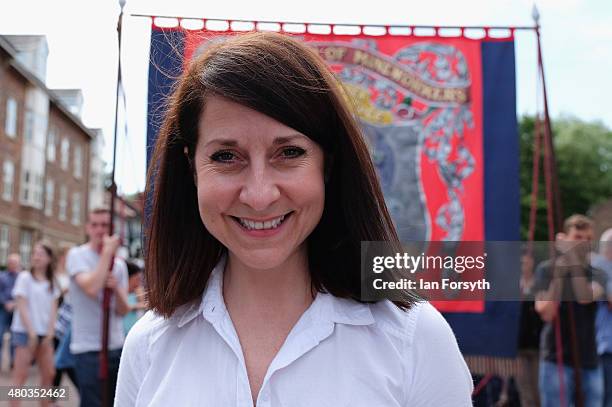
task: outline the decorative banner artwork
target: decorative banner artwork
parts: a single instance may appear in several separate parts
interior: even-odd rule
[[[387,34],[379,36],[301,33],[293,35],[306,41],[317,51],[343,83],[346,95],[354,107],[370,146],[373,160],[378,171],[387,203],[401,239],[405,241],[458,241],[519,240],[518,144],[515,105],[514,38],[498,39],[488,38],[399,36]],[[188,61],[212,43],[236,34],[231,31],[184,30],[179,28],[160,28],[153,25],[149,77],[149,104],[148,147],[153,145],[163,112],[165,96],[170,94],[173,82]],[[516,349],[507,339],[516,337],[517,306],[509,304],[480,301],[453,301],[436,304],[453,326],[464,352],[478,354],[509,355]],[[489,332],[502,332],[497,343]],[[520,271],[517,263],[512,271]]]

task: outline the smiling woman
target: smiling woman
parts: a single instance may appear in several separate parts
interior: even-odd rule
[[[237,35],[208,49],[193,61],[179,81],[156,144],[147,189],[153,206],[147,228],[146,279],[151,310],[132,328],[124,346],[115,401],[117,406],[416,406],[421,405],[454,406],[470,405],[472,381],[449,326],[435,309],[406,291],[403,301],[367,303],[360,300],[360,245],[362,241],[388,241],[400,248],[364,139],[342,95],[339,84],[313,50],[287,36],[270,33]]]
[[[237,263],[255,270],[266,270],[286,268],[286,262],[300,262],[306,258],[306,239],[318,224],[323,212],[325,192],[324,183],[324,152],[313,140],[285,125],[257,111],[220,96],[209,96],[201,116],[198,139],[194,158],[200,216],[208,231],[220,241],[231,254],[228,266],[232,267]]]

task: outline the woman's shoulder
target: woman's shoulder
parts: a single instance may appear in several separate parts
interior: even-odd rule
[[[447,321],[439,311],[427,301],[416,302],[407,310],[400,309],[390,301],[382,301],[370,306],[377,326],[387,334],[396,336],[403,346],[407,360],[419,359],[419,354],[426,354],[433,353],[455,358],[463,363],[463,358],[460,352],[455,335]]]
[[[32,282],[33,281],[33,277],[30,271],[25,270],[18,273],[15,281],[15,285],[20,284],[28,284]]]
[[[370,308],[377,325],[383,329],[399,335],[410,343],[419,338],[431,336],[444,335],[452,335],[452,331],[443,316],[429,302],[425,301],[415,302],[406,310],[402,310],[390,301],[384,300],[371,305]]]
[[[189,305],[185,305],[177,308],[175,312],[169,317],[165,317],[152,310],[148,310],[132,327],[128,333],[125,343],[125,347],[144,351],[150,347],[159,337],[163,336],[167,331],[177,327],[178,323],[186,312],[191,309]]]
[[[121,380],[133,383],[139,383],[145,375],[159,351],[164,346],[159,344],[164,342],[168,339],[172,340],[176,338],[175,334],[179,331],[179,324],[184,315],[187,311],[193,309],[188,305],[180,307],[168,318],[161,315],[152,310],[147,311],[131,328],[128,333],[124,342],[119,373]]]
[[[129,331],[126,337],[126,344],[134,342],[141,346],[146,342],[153,331],[163,325],[164,321],[163,317],[151,310],[149,310],[140,318],[139,318]]]
[[[23,270],[17,273],[17,279],[31,279],[32,277],[32,275],[30,271],[26,270]]]
[[[162,316],[152,310],[148,310],[141,318],[139,318],[129,331],[125,342],[136,343],[139,347],[146,344],[150,341],[152,334],[169,325],[169,319]]]
[[[409,405],[451,405],[464,406],[471,405],[471,394],[473,385],[470,373],[459,349],[457,341],[450,326],[442,315],[433,305],[425,301],[416,303],[406,311],[400,309],[389,301],[382,301],[370,306],[377,325],[388,332],[403,333],[403,357],[407,372],[407,390]]]

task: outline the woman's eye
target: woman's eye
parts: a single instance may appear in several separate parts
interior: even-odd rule
[[[298,157],[304,154],[305,150],[301,148],[297,147],[289,147],[282,150],[281,154],[283,158],[293,158]]]
[[[225,162],[229,162],[235,159],[235,155],[231,152],[227,151],[219,151],[221,152],[214,153],[211,157],[212,161]]]

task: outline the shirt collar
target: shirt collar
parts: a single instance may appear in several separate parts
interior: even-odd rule
[[[375,322],[373,315],[368,304],[362,303],[349,299],[339,298],[327,293],[317,293],[317,296],[311,307],[312,307],[315,319],[348,325],[369,325]]]
[[[210,275],[200,303],[192,303],[182,315],[179,320],[178,327],[180,328],[195,318],[199,315],[203,315],[207,320],[211,321],[217,315],[221,315],[222,311],[227,312],[222,295],[222,281],[223,271],[225,267],[226,259],[224,255],[213,269]]]
[[[351,325],[369,325],[375,322],[369,305],[348,299],[339,298],[327,293],[319,292],[307,312],[313,322],[330,322]],[[222,293],[223,272],[226,264],[226,256],[222,257],[211,273],[200,304],[194,303],[188,306],[186,311],[180,317],[178,324],[179,329],[200,315],[213,324],[217,319],[227,314],[227,312]]]

